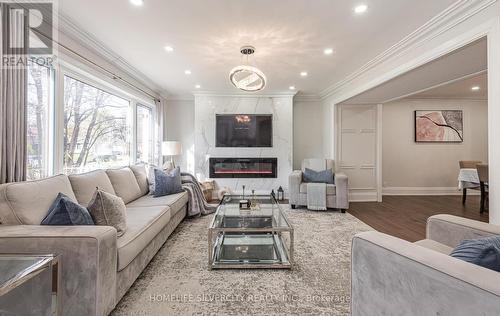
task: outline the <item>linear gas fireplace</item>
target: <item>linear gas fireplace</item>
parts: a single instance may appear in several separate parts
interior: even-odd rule
[[[210,178],[277,178],[277,158],[209,158]]]

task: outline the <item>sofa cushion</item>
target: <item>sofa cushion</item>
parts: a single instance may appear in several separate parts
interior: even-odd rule
[[[167,195],[176,194],[182,192],[183,188],[182,187],[182,182],[180,173],[180,169],[181,168],[177,167],[168,171],[164,171],[160,169],[154,169],[155,177],[155,184],[154,197],[159,197]]]
[[[166,206],[132,207],[127,206],[127,228],[124,235],[117,239],[118,257],[118,262],[117,271],[123,270],[154,238],[168,223],[170,221],[171,215],[170,208]]]
[[[452,252],[453,248],[430,239],[426,239],[415,242],[414,243],[425,248],[439,252],[448,255]]]
[[[59,193],[57,197],[49,209],[47,214],[43,220],[41,221],[41,225],[55,225],[59,226],[72,225],[94,225],[94,221],[86,208],[80,205],[73,201],[63,193]]]
[[[116,195],[116,194],[109,178],[104,170],[97,170],[86,173],[70,175],[69,179],[78,203],[86,207],[92,198],[95,191],[96,187],[103,191]]]
[[[77,201],[69,180],[66,175],[58,175],[40,180],[5,184],[0,185],[0,219],[2,224],[11,225],[17,225],[21,224],[28,225],[39,225],[47,213],[59,193],[63,193],[75,202]]]
[[[110,180],[116,195],[122,198],[125,204],[126,204],[142,196],[141,190],[135,176],[133,172],[128,166],[124,168],[116,169],[110,169],[106,170],[106,174],[107,174]]]
[[[150,195],[144,196],[128,204],[127,207],[137,207],[137,208],[141,207],[162,206],[168,206],[171,208],[172,216],[173,216],[183,208],[187,204],[188,200],[188,195],[185,191],[180,193],[174,194],[156,198]]]
[[[319,183],[334,184],[334,177],[333,173],[331,169],[326,169],[321,171],[317,171],[307,168],[303,171],[303,180],[304,182],[315,183]]]
[[[138,165],[134,165],[130,166],[130,168],[134,174],[141,191],[141,195],[145,195],[148,194],[149,190],[149,185],[148,181],[146,165],[142,164],[136,164]]]
[[[455,258],[481,266],[495,271],[500,272],[500,235],[496,236],[465,240],[464,240],[452,251],[451,256]]]
[[[126,207],[121,197],[111,194],[98,189],[97,188],[88,206],[88,209],[96,225],[107,226],[113,226],[117,231],[117,236],[119,237],[123,235],[126,229]]]
[[[336,195],[336,186],[333,184],[327,184],[326,187],[327,195]],[[304,183],[304,182],[300,184],[299,192],[302,193],[307,193],[307,183]]]

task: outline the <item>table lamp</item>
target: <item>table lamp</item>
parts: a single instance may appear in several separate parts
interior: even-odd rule
[[[169,162],[175,169],[175,163],[173,159],[174,156],[177,156],[182,154],[182,145],[180,142],[176,141],[166,141],[162,142],[162,155],[165,156],[170,156],[170,160]],[[166,161],[163,168],[167,168],[167,162]]]

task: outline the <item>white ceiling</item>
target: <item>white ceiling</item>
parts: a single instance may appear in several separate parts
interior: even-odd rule
[[[451,5],[456,0],[361,0],[357,1],[335,0],[254,0],[250,1],[234,0],[172,0],[166,1],[144,0],[143,7],[135,7],[126,0],[60,0],[60,11],[140,71],[168,93],[175,95],[185,95],[194,90],[195,84],[201,84],[201,90],[233,93],[238,91],[228,82],[228,71],[241,62],[239,47],[250,44],[256,46],[255,63],[267,75],[269,83],[265,93],[286,92],[291,84],[304,94],[316,94],[347,76]],[[368,4],[368,11],[361,15],[354,14],[353,9],[359,3]],[[325,56],[322,50],[329,46],[335,50],[333,55]],[[171,45],[175,51],[169,54],[162,48],[166,45]],[[301,78],[300,71],[308,71],[308,78]],[[193,71],[189,77],[183,73],[186,69]]]
[[[488,96],[487,77],[487,73],[486,71],[477,75],[473,75],[467,78],[448,83],[411,96],[412,98],[433,99],[468,99],[487,100]],[[480,90],[472,90],[471,88],[477,86]]]
[[[419,95],[419,97],[444,97],[454,97],[459,98],[462,96],[471,97],[469,86],[465,91],[458,91],[469,83],[459,83],[460,79],[474,80],[479,80],[475,75],[483,73],[487,70],[487,40],[484,38],[459,49],[431,62],[424,65],[386,82],[370,90],[364,92],[344,102],[348,104],[377,104],[404,97]],[[456,82],[451,88],[446,88],[445,84]],[[487,88],[484,82],[480,85]],[[480,90],[478,94],[485,92]]]

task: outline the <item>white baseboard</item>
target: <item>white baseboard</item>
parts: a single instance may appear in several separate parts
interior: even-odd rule
[[[377,202],[377,192],[368,192],[370,191],[361,192],[351,191],[349,194],[349,202]]]
[[[462,191],[455,187],[384,187],[382,191],[382,195],[462,195]],[[480,195],[480,192],[477,190],[468,190],[467,195]]]

